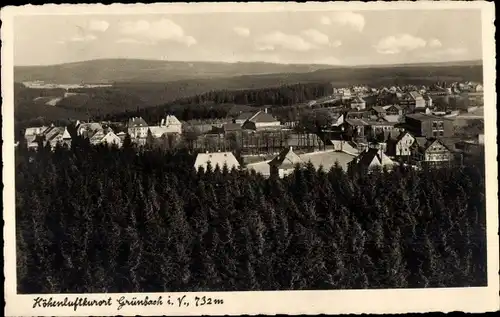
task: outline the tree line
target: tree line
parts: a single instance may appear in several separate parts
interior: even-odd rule
[[[231,108],[235,105],[249,105],[255,107],[267,106],[278,107],[289,107],[293,105],[328,95],[333,94],[333,87],[328,83],[297,83],[299,84],[287,85],[276,87],[255,89],[233,90],[216,90],[205,93],[179,99],[175,101],[155,107],[139,109],[118,114],[110,114],[104,117],[107,120],[121,120],[133,116],[141,116],[148,122],[154,122],[158,121],[167,114],[172,114],[181,120],[206,119],[224,118],[231,114]]]
[[[152,292],[187,291],[221,291],[335,289],[444,287],[486,286],[486,254],[484,165],[471,165],[458,168],[418,171],[401,167],[390,173],[384,170],[365,175],[346,175],[338,165],[329,170],[315,170],[311,164],[284,179],[265,178],[253,172],[208,166],[206,171],[194,169],[195,155],[185,150],[166,152],[156,150],[136,152],[127,145],[121,150],[102,146],[92,147],[77,142],[68,150],[29,152],[21,147],[16,152],[17,281],[19,293]]]

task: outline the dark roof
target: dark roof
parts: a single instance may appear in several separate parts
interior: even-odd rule
[[[269,165],[284,168],[288,168],[291,166],[302,163],[302,161],[298,155],[293,152],[291,147],[282,150],[279,155],[269,162]]]
[[[242,129],[241,125],[234,123],[228,123],[223,125],[223,130],[227,132],[230,131],[240,131]]]
[[[344,121],[350,125],[355,126],[368,126],[369,124],[365,121],[361,119],[347,119]]]
[[[128,127],[147,127],[148,125],[142,117],[134,117],[130,119],[129,118]]]
[[[358,165],[368,167],[375,157],[379,156],[378,155],[379,150],[377,149],[371,148],[363,152],[359,155],[357,159],[357,163]]]
[[[236,119],[237,120],[247,120],[251,118],[256,113],[250,112],[244,112],[240,113]]]

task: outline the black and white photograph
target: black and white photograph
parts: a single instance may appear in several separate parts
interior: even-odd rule
[[[208,314],[200,307],[237,305],[243,314],[246,304],[255,306],[252,312],[264,312],[265,300],[292,291],[296,305],[310,290],[358,296],[361,289],[384,298],[382,291],[405,294],[409,290],[481,292],[478,311],[498,310],[498,203],[496,151],[496,114],[494,30],[494,4],[468,3],[432,8],[432,3],[392,8],[354,2],[351,6],[332,3],[280,5],[280,9],[267,9],[265,4],[228,3],[204,11],[202,3],[143,8],[104,6],[87,11],[64,6],[2,10],[2,99],[4,212],[11,257],[5,268],[12,287],[6,289],[8,306],[40,316],[92,312],[106,316],[107,294],[135,294],[128,299],[109,299],[118,315],[128,314],[127,307],[142,313],[159,305],[199,309],[197,313]],[[255,293],[260,302],[235,302],[237,297]],[[67,295],[99,295],[104,300],[77,300]],[[328,307],[328,293],[321,293],[323,307]],[[459,299],[451,302],[461,311]]]

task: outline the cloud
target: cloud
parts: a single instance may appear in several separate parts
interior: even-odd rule
[[[91,20],[88,25],[88,29],[91,31],[105,32],[109,27],[110,25],[107,21],[103,20]]]
[[[430,46],[428,47],[434,48],[441,47],[442,45],[442,44],[439,40],[434,38],[434,39],[429,40],[428,45]]]
[[[347,26],[355,29],[360,32],[364,29],[365,24],[365,20],[363,14],[356,13],[349,11],[343,12],[334,12],[328,15],[329,16],[324,16],[320,18],[320,22],[324,25],[330,25],[335,24],[341,26]]]
[[[184,44],[188,46],[191,46],[197,43],[196,39],[194,37],[186,35],[182,27],[168,19],[163,19],[150,22],[144,20],[128,21],[123,22],[120,26],[120,31],[121,33],[129,36],[141,38],[150,42],[167,41],[172,41]]]
[[[380,54],[397,54],[403,51],[411,51],[416,49],[425,47],[427,43],[423,39],[407,34],[399,34],[401,35],[389,36],[381,39],[374,47]]]
[[[317,30],[313,29],[308,29],[301,32],[301,34],[305,37],[306,37],[313,43],[319,45],[328,45],[330,44],[329,37],[325,34]]]
[[[116,39],[115,43],[122,44],[131,44],[146,45],[150,45],[155,43],[153,43],[144,41],[136,40],[138,39],[128,38],[122,38],[117,40]]]
[[[80,36],[76,36],[69,39],[68,41],[73,42],[85,42],[92,41],[97,39],[97,37],[91,34],[87,34],[89,35]]]
[[[308,51],[315,48],[316,46],[306,41],[300,36],[294,35],[285,34],[279,31],[275,31],[266,35],[264,35],[256,39],[255,42],[256,48],[261,51],[270,51],[274,50],[278,47],[288,50],[297,51]]]
[[[248,28],[242,27],[235,27],[234,26],[233,31],[240,36],[244,37],[248,37],[250,34],[250,30]]]

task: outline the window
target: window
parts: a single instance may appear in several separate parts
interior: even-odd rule
[[[444,135],[444,131],[442,130],[439,131],[439,136],[443,137]]]
[[[438,131],[434,130],[432,132],[433,137],[437,137],[437,132]]]

